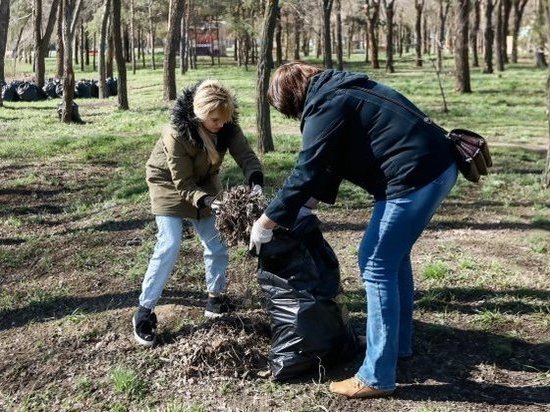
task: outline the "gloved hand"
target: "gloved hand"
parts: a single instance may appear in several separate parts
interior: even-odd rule
[[[256,184],[252,187],[250,195],[261,195],[263,193],[262,188],[263,187],[258,184]]]
[[[214,214],[218,214],[222,206],[222,202],[221,201],[216,199],[215,196],[206,196],[203,201],[204,205],[208,207],[210,207]]]
[[[256,220],[253,225],[251,230],[249,248],[251,252],[254,248],[257,256],[259,255],[261,246],[262,244],[267,243],[271,241],[273,236],[273,230],[264,228],[258,220]]]

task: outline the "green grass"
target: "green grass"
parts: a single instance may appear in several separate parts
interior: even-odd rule
[[[124,367],[116,367],[110,374],[110,380],[113,386],[114,391],[125,395],[129,398],[137,399],[138,400],[144,397],[148,391],[148,386],[146,382],[142,380],[134,370]]]

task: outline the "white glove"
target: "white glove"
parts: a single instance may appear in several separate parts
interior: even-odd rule
[[[273,236],[273,230],[264,228],[258,220],[256,220],[252,227],[250,237],[249,250],[255,249],[256,254],[259,255],[261,246],[263,243],[267,243],[271,241]]]
[[[263,187],[257,184],[256,184],[252,187],[251,194],[252,195],[261,195],[263,193],[262,188]]]

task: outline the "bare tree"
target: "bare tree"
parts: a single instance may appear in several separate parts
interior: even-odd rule
[[[104,10],[101,23],[99,51],[99,98],[107,98],[109,95],[106,85],[106,80],[107,76],[106,69],[106,47],[108,31],[108,24],[110,12],[110,0],[105,0]]]
[[[365,5],[368,23],[368,39],[370,44],[372,64],[375,69],[381,68],[380,67],[378,56],[378,38],[377,34],[380,12],[380,0],[367,0]]]
[[[395,70],[393,62],[394,44],[393,34],[394,34],[394,26],[395,0],[384,0],[384,6],[386,17],[386,21],[387,25],[386,30],[386,71],[394,74]]]
[[[333,3],[333,0],[322,0],[323,12],[323,42],[324,46],[323,50],[324,58],[324,66],[329,69],[333,68],[332,53],[331,26],[330,21]]]
[[[512,4],[514,13],[513,14],[512,42],[511,60],[513,64],[518,62],[518,40],[519,32],[521,25],[521,21],[523,16],[524,10],[528,0],[513,0]]]
[[[549,189],[550,185],[550,68],[547,75],[546,89],[547,95],[547,119],[549,127],[548,142],[546,165],[544,173],[544,187]],[[542,0],[541,6],[544,10],[545,17],[546,23],[546,35],[548,44],[550,44],[550,0]]]
[[[130,0],[130,45],[131,51],[132,69],[132,73],[136,75],[136,62],[135,39],[135,0]]]
[[[257,66],[256,105],[256,122],[258,137],[258,151],[261,153],[266,153],[274,150],[270,119],[270,111],[269,104],[267,100],[267,93],[269,85],[269,77],[273,66],[272,49],[275,27],[277,18],[278,0],[267,0],[266,4],[261,42],[261,48]]]
[[[496,41],[495,48],[497,63],[497,68],[500,72],[505,70],[504,63],[503,48],[506,49],[503,45],[505,41],[503,30],[504,0],[497,0],[496,7],[496,15],[497,19],[496,26]]]
[[[43,87],[45,82],[45,59],[49,46],[51,36],[55,23],[59,0],[53,0],[51,6],[50,12],[48,16],[46,27],[42,35],[42,0],[34,0],[34,5],[33,9],[34,17],[34,42],[35,64],[35,72],[36,82],[39,87]]]
[[[76,30],[78,17],[82,4],[82,0],[63,0],[63,37],[64,59],[63,86],[63,107],[61,117],[61,121],[65,123],[71,123],[79,120],[73,110],[73,105],[75,82],[72,57],[73,49],[73,40]]]
[[[343,48],[342,31],[341,4],[341,0],[335,0],[336,12],[336,44],[337,66],[338,70],[343,70]]]
[[[456,32],[455,47],[456,84],[456,90],[460,93],[471,93],[470,76],[468,54],[468,28],[469,22],[470,0],[457,0],[456,5],[457,7],[455,15],[455,28]]]
[[[436,52],[437,66],[438,72],[442,72],[443,68],[443,48],[445,43],[446,23],[450,7],[450,0],[438,0],[438,13],[439,21]]]
[[[10,0],[0,0],[0,107],[4,106],[3,105],[2,98],[2,87],[5,81],[5,58],[7,42],[7,37],[9,24],[10,14]]]
[[[185,0],[170,0],[169,19],[169,23],[165,49],[164,56],[164,72],[163,76],[164,92],[164,100],[173,100],[177,97],[176,74],[176,55],[179,46],[181,26],[180,24],[185,8]]]
[[[154,0],[149,0],[148,5],[148,10],[149,32],[150,42],[151,54],[152,66],[153,70],[156,70],[155,53],[155,27],[153,13],[153,4]]]
[[[495,0],[485,0],[484,17],[485,22],[484,37],[484,64],[483,73],[489,74],[493,73],[493,54],[494,32],[492,21],[493,8],[495,4]]]
[[[416,54],[416,66],[421,67],[423,63],[422,60],[422,15],[424,7],[425,0],[415,0],[414,4],[416,11],[415,29],[416,39],[416,48],[415,46]]]
[[[64,17],[63,10],[63,2],[60,2],[58,7],[57,16],[57,29],[56,36],[57,34],[56,49],[56,77],[60,79],[63,75],[64,60],[63,55],[64,55],[63,40],[63,15]]]
[[[117,63],[117,72],[118,76],[117,83],[117,88],[118,108],[122,110],[129,110],[127,87],[127,83],[126,62],[124,57],[121,30],[121,0],[112,0],[112,5],[113,9],[112,14],[112,20],[113,38],[116,63]]]
[[[472,67],[479,67],[478,46],[478,37],[480,28],[481,10],[481,0],[473,0],[472,7],[474,15],[473,20],[473,25],[470,31],[470,47],[472,54]]]
[[[303,19],[302,20],[303,9],[302,11],[298,4],[294,13],[294,60],[299,60],[300,58],[301,34],[302,33]]]

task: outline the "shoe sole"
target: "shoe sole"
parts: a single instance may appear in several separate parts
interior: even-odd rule
[[[210,318],[220,318],[226,315],[224,314],[226,313],[218,313],[205,310],[204,315],[205,317]]]
[[[133,318],[132,317],[133,331],[134,337],[137,343],[143,346],[147,347],[151,347],[155,344],[156,338],[156,336],[152,341],[148,341],[143,339],[137,334],[136,329],[135,319]]]

